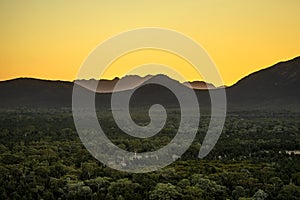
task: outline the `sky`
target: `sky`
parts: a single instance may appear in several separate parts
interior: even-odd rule
[[[26,0],[0,0],[0,80],[6,80],[21,77],[30,77],[54,80],[74,80],[83,62],[94,48],[107,39],[121,32],[144,27],[159,27],[175,30],[192,38],[204,48],[216,65],[225,85],[232,85],[246,75],[284,60],[288,60],[300,55],[300,0],[185,0],[144,1],[136,0],[106,0],[90,0],[86,1],[72,0]],[[148,63],[160,63],[184,70],[188,80],[192,81],[200,78],[191,69],[190,64],[175,55],[166,52],[150,50],[141,50],[124,55],[111,64],[110,68],[101,78],[111,79],[115,77],[123,76],[126,70],[132,67]],[[140,75],[146,75],[149,71],[139,71]],[[162,70],[161,73],[169,73]]]

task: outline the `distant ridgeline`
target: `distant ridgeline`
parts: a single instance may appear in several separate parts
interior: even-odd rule
[[[287,61],[278,63],[270,67],[251,74],[245,77],[232,86],[226,88],[228,108],[233,110],[248,109],[260,109],[285,110],[300,111],[300,94],[299,90],[300,82],[300,57]],[[70,108],[72,104],[72,96],[73,82],[43,80],[28,78],[19,78],[0,82],[0,109],[25,107],[28,108],[58,108],[65,107]],[[219,89],[212,84],[198,81],[187,83],[181,83],[164,75],[160,75],[141,77],[134,75],[121,78],[123,79],[116,78],[112,80],[100,80],[98,86],[95,91],[91,91],[91,85],[95,84],[96,80],[78,80],[80,85],[85,92],[96,92],[96,106],[101,107],[110,108],[110,103],[111,93],[117,82],[122,80],[122,84],[116,92],[126,92],[135,88],[153,78],[159,78],[163,80],[173,81],[174,85],[179,87],[183,87],[187,90],[194,89],[199,100],[199,106],[210,108],[209,90]],[[175,107],[179,106],[175,96],[171,91],[161,85],[150,84],[141,87],[135,92],[131,99],[133,106],[148,106],[155,103],[163,104],[164,106]]]

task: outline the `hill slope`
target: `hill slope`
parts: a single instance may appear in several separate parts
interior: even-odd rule
[[[300,81],[300,56],[291,60],[278,63],[270,67],[251,74],[241,80],[231,87],[226,88],[228,102],[229,108],[246,109],[259,109],[268,107],[274,109],[300,109],[300,95],[299,91]],[[71,107],[72,103],[72,94],[73,82],[55,81],[50,81],[27,78],[21,78],[12,80],[0,82],[0,108],[31,107],[42,107],[46,108],[53,107]],[[138,89],[136,93],[132,96],[133,105],[148,105],[156,102],[171,106],[178,105],[178,102],[173,94],[165,88],[157,85],[152,84]],[[209,106],[209,98],[207,90],[195,90],[200,102],[201,106]],[[97,94],[97,105],[109,107],[110,103],[110,94],[103,94]],[[190,89],[176,81],[166,76],[158,75],[150,78],[150,79],[159,77],[160,79],[171,82],[176,85],[190,91]],[[108,83],[108,90],[111,88],[110,83]],[[113,81],[111,85],[116,84]]]
[[[228,100],[232,105],[247,105],[260,107],[261,106],[271,106],[269,105],[280,106],[299,105],[300,99],[300,94],[299,90],[300,86],[300,56],[288,61],[278,63],[268,68],[258,71],[247,76],[242,79],[232,86],[227,88],[227,92]]]
[[[0,103],[0,107],[4,108],[9,107],[67,107],[71,105],[71,101],[73,84],[72,82],[56,81],[51,81],[27,78],[12,79],[14,80],[4,81],[0,82],[0,97],[1,95]]]

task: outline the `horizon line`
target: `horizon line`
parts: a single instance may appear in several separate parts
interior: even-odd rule
[[[231,87],[233,86],[243,79],[255,73],[271,68],[279,64],[292,61],[298,59],[300,59],[300,55],[287,60],[276,61],[278,62],[264,68],[262,68],[256,71],[251,72],[246,75],[242,77],[232,84],[228,85],[224,84],[224,85],[217,86],[213,83],[207,82],[203,80],[186,80],[185,82],[193,83],[194,82],[204,82],[207,84],[211,84],[215,86],[216,88],[221,87]],[[13,81],[13,80],[22,79],[33,79],[38,80],[51,81],[56,82],[54,81],[67,82],[75,82],[76,80],[75,78],[74,80],[58,79],[53,79],[49,78],[49,79],[41,77],[34,77],[24,76],[21,76],[17,77],[13,77],[8,79],[2,80],[0,80],[0,82]],[[122,77],[119,77],[117,76],[113,78],[109,79],[110,78],[98,79],[93,78],[85,79],[77,79],[78,80],[95,80],[99,81],[101,80],[112,81],[115,79],[121,79],[127,76],[137,76],[141,78],[146,78],[144,77],[151,76],[164,75],[168,77],[181,83],[185,83],[178,80],[169,76],[169,75],[164,74],[160,73],[162,74],[148,74],[144,76],[136,74],[129,74]]]

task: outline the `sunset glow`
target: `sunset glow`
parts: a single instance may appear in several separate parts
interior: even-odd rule
[[[6,80],[21,77],[31,77],[55,80],[74,80],[82,63],[92,50],[103,41],[121,32],[142,27],[160,27],[175,30],[192,38],[205,48],[218,67],[226,85],[231,85],[248,74],[276,63],[282,60],[287,60],[300,55],[300,0],[268,0],[262,1],[256,0],[248,1],[230,0],[226,1],[222,0],[205,1],[197,0],[181,1],[177,0],[153,1],[140,1],[136,0],[122,1],[111,0],[107,1],[81,1],[77,0],[67,1],[52,0],[46,1],[31,0],[27,1],[15,0],[1,0],[0,5],[0,23],[1,27],[0,38],[0,80]],[[125,72],[119,68],[140,65],[144,63],[157,62],[184,69],[190,80],[194,80],[198,77],[193,75],[192,69],[181,60],[165,53],[150,51],[143,51],[126,55],[113,65],[112,69],[103,78],[111,79],[120,76]],[[144,76],[147,72],[140,72]]]

